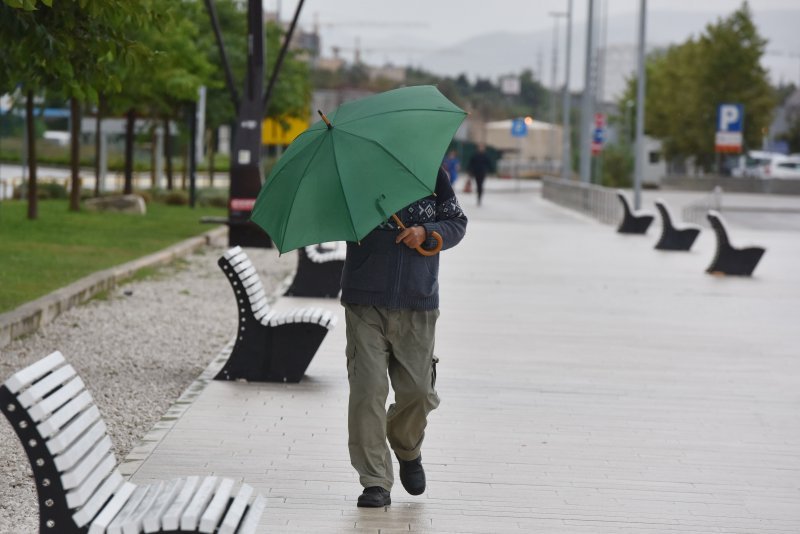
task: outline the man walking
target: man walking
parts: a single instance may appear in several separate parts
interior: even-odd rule
[[[409,494],[418,495],[425,491],[426,482],[421,453],[428,414],[439,405],[439,398],[435,390],[436,375],[434,349],[435,325],[439,315],[438,281],[439,255],[423,256],[414,249],[419,246],[432,247],[435,243],[430,234],[437,231],[443,239],[443,250],[457,245],[465,234],[467,219],[459,206],[445,170],[439,169],[434,194],[413,203],[396,214],[407,228],[401,231],[392,220],[379,226],[358,243],[348,242],[346,259],[343,271],[341,301],[345,308],[347,344],[347,367],[350,390],[348,417],[348,445],[351,462],[364,489],[358,500],[358,507],[381,507],[391,504],[390,492],[394,481],[391,450],[398,460],[401,483]],[[394,402],[387,411],[385,407],[390,384],[395,392]]]

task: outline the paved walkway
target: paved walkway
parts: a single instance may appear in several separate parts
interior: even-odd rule
[[[541,200],[537,191],[492,185],[480,209],[469,195],[461,199],[471,219],[466,241],[442,257],[442,309],[438,338],[440,409],[433,413],[423,451],[430,489],[421,497],[411,497],[397,484],[391,508],[365,511],[354,506],[360,488],[348,460],[346,442],[347,383],[344,362],[345,329],[341,324],[327,337],[300,385],[209,382],[176,421],[165,421],[153,454],[134,451],[127,466],[138,482],[178,475],[215,473],[240,477],[268,496],[263,532],[608,533],[626,532],[797,533],[800,529],[800,333],[797,322],[800,299],[800,240],[795,232],[759,232],[733,226],[733,243],[758,242],[768,249],[753,279],[721,278],[703,274],[715,247],[712,234],[704,231],[691,253],[661,253],[653,250],[658,228],[646,236],[629,236]],[[313,301],[319,305],[342,312],[336,301]],[[281,298],[279,308],[296,305]]]

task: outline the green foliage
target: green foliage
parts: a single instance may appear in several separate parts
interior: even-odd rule
[[[634,159],[629,146],[619,145],[608,145],[603,149],[602,182],[602,186],[617,188],[627,188],[631,186],[634,167]]]
[[[696,166],[710,171],[715,161],[714,145],[717,107],[721,103],[742,103],[745,111],[744,134],[745,148],[760,146],[763,129],[770,124],[775,103],[774,94],[768,83],[767,73],[759,62],[765,51],[766,41],[757,33],[748,4],[744,3],[739,9],[727,17],[707,26],[703,34],[680,45],[671,47],[664,52],[651,55],[647,63],[646,106],[645,127],[648,134],[663,141],[665,157],[672,159],[694,158]],[[631,79],[619,107],[624,110],[625,102],[635,100],[636,80]]]
[[[150,204],[146,215],[142,216],[114,213],[68,212],[66,201],[47,200],[39,203],[40,218],[34,222],[25,219],[25,203],[16,201],[3,201],[0,216],[0,271],[4,282],[0,286],[0,314],[97,271],[127,262],[162,249],[179,241],[209,230],[209,226],[198,223],[201,216],[224,216],[226,210],[209,208],[195,209],[167,206],[157,203]]]

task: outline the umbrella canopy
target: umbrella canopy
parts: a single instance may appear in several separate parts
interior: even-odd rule
[[[434,86],[415,86],[393,90],[343,104],[324,120],[314,124],[296,138],[272,170],[258,196],[251,219],[269,234],[281,253],[307,245],[330,241],[358,241],[395,212],[415,201],[433,193],[438,169],[447,148],[466,113],[447,99]]]

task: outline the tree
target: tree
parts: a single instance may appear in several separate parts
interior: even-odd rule
[[[80,102],[86,100],[96,101],[98,88],[109,89],[119,86],[119,79],[106,67],[121,59],[130,60],[144,50],[125,34],[132,29],[147,24],[149,17],[146,2],[131,3],[124,0],[99,0],[92,2],[65,1],[54,3],[48,0],[42,0],[41,5],[35,0],[5,0],[0,6],[0,42],[10,43],[1,68],[6,84],[17,82],[26,87],[30,99],[34,92],[46,88],[53,90],[71,99],[73,128],[72,143],[72,192],[69,209],[79,210],[78,149],[78,133]],[[29,192],[35,189],[35,146],[29,146],[31,177]],[[35,195],[30,197],[29,218],[36,218]]]
[[[740,103],[745,107],[744,135],[744,147],[760,145],[763,128],[770,124],[775,103],[766,72],[759,62],[765,51],[766,41],[758,35],[747,2],[727,18],[708,25],[699,37],[650,56],[647,62],[647,83],[645,127],[648,134],[662,141],[666,158],[675,160],[693,158],[696,167],[709,171],[713,168],[716,157],[714,147],[717,108],[720,103]],[[636,79],[631,79],[619,107],[624,108],[626,101],[634,100]]]

